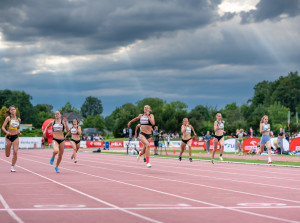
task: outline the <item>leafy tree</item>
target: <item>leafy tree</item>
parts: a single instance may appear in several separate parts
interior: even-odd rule
[[[67,102],[61,109],[61,113],[64,114],[71,111],[76,113],[80,114],[80,112],[77,108],[73,107],[71,103],[69,102]]]
[[[22,123],[33,123],[35,118],[36,113],[35,112],[33,106],[31,102],[32,97],[24,92],[17,91],[3,90],[4,91],[0,91],[0,100],[2,104],[3,107],[3,105],[7,107],[13,105],[20,109],[20,118],[22,119]]]
[[[52,113],[53,106],[49,104],[37,104],[35,107],[35,108],[37,112],[41,112]]]
[[[89,116],[83,120],[83,123],[82,128],[97,128],[98,131],[103,131],[105,127],[105,122],[103,118],[99,115],[94,115],[96,116]]]
[[[101,100],[95,97],[90,96],[86,98],[85,101],[81,107],[81,113],[85,119],[88,115],[89,116],[101,115],[103,111],[103,108]]]
[[[273,103],[278,101],[279,102],[284,106],[288,108],[293,112],[295,112],[297,107],[300,103],[300,77],[297,72],[290,72],[287,76],[283,77],[282,75],[278,80],[274,81],[274,86],[275,84],[274,90],[272,93],[271,99]]]
[[[2,128],[2,126],[6,118],[6,112],[8,108],[5,106],[3,106],[0,111],[0,128]]]

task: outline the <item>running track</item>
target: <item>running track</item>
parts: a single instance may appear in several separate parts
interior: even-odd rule
[[[71,162],[71,150],[66,150],[60,167],[61,173],[57,174],[49,163],[52,152],[51,150],[20,150],[15,174],[9,172],[11,158],[5,158],[4,151],[0,151],[0,186],[0,222],[52,222],[120,222],[124,223],[133,222],[261,222],[300,222],[300,168],[294,168],[224,163],[217,162],[214,166],[210,162],[200,161],[195,161],[191,163],[186,160],[181,161],[170,159],[151,158],[152,169],[147,169],[142,160],[137,162],[135,157],[109,154],[78,153],[78,164]]]

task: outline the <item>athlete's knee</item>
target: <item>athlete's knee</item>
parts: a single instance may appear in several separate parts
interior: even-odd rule
[[[59,151],[58,150],[54,150],[53,152],[55,155],[58,154]]]

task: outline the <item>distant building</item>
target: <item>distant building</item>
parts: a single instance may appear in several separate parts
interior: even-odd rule
[[[71,111],[66,113],[62,116],[66,116],[67,117],[67,121],[69,128],[72,127],[73,123],[72,125],[73,119],[77,119],[79,121],[79,125],[82,125],[83,124],[82,120],[83,122],[83,116],[80,114],[79,114]]]

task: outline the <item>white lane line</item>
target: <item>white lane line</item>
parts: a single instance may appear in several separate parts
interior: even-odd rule
[[[275,188],[275,187],[284,189],[295,190],[299,190],[300,192],[300,188],[296,188],[292,187],[282,186],[278,185],[261,183],[255,182],[246,181],[242,180],[238,180],[226,178],[216,177],[200,175],[196,174],[186,173],[179,172],[169,171],[165,169],[157,169],[153,168],[154,171],[165,172],[177,174],[180,174],[190,176],[201,177],[211,179],[221,180],[233,182],[245,183],[253,185],[253,184],[257,185],[270,187]],[[88,162],[98,163],[100,162],[104,164],[116,166],[120,166],[119,164],[110,163],[110,162],[97,161],[97,162],[93,160],[82,159],[80,160]],[[135,168],[137,166],[126,165],[122,165],[122,166],[131,167]]]
[[[295,170],[290,168],[288,173],[286,172],[275,172],[267,170],[261,170],[257,168],[253,169],[257,166],[253,166],[251,170],[249,167],[245,167],[245,170],[247,170],[247,172],[256,172],[259,170],[260,173],[276,174],[277,176],[280,174],[287,176],[290,175],[290,177],[299,176],[300,176],[300,174],[296,173],[290,173],[291,170]],[[225,169],[236,171],[237,169],[240,170],[241,170],[241,165],[239,165],[234,168],[228,167],[227,163],[223,164],[225,165],[215,165],[214,168],[217,168],[222,170]],[[163,157],[159,157],[151,156],[151,158],[155,158],[158,163],[164,164],[165,163],[160,161],[163,160],[169,159],[171,162],[175,162],[179,159],[175,158]],[[190,164],[190,163],[186,165],[185,164],[181,164],[182,166],[187,167],[191,169],[190,167],[194,167],[198,168],[197,170],[202,167],[207,167],[207,165],[201,165],[202,162],[199,162],[201,166],[197,165],[197,166]],[[101,153],[101,155],[103,155],[113,157],[121,157],[123,156],[128,157],[128,155],[118,154],[113,154]],[[276,167],[280,168],[282,166],[273,166],[271,167],[278,168]],[[205,160],[194,160],[197,161],[207,161]],[[114,160],[118,160],[122,161],[122,159],[116,159]],[[218,164],[222,164],[222,162],[218,162]],[[88,154],[84,154],[85,157]],[[269,166],[268,164],[265,166]],[[258,176],[260,175],[256,175],[254,176]],[[288,170],[286,169],[287,170],[282,170],[284,171]],[[132,157],[133,159],[135,158],[133,157]],[[224,172],[227,173],[229,172]]]
[[[18,168],[20,168],[28,172],[38,176],[52,182],[68,189],[84,196],[111,207],[115,208],[120,211],[136,217],[150,222],[156,223],[160,223],[160,221],[155,220],[139,214],[129,211],[115,205],[100,199],[93,196],[85,193],[76,189],[66,185],[57,181],[42,175],[30,170],[19,165],[18,164]],[[2,161],[9,163],[9,162],[0,158]]]
[[[182,161],[180,165],[181,166],[175,166],[165,165],[165,162],[160,162],[160,160],[167,159],[174,160],[169,158],[168,158],[152,157],[156,159],[155,162],[157,163],[164,164],[164,167],[177,168],[182,169],[183,167],[186,169],[191,169],[189,170],[208,172],[218,173],[222,173],[232,175],[236,175],[244,177],[245,175],[243,174],[238,173],[234,172],[229,172],[209,170],[201,168],[203,166],[186,165],[182,165]],[[252,177],[265,178],[281,180],[300,181],[300,180],[287,178],[278,177],[278,175],[276,172],[272,172],[262,171],[258,170],[261,172],[273,173],[276,174],[276,177],[248,174],[246,175],[248,176]],[[122,162],[127,162],[128,164],[128,161],[124,161],[124,159],[116,159],[114,158],[119,156],[117,155],[121,156],[126,157],[128,156],[118,154],[110,155],[112,154],[104,154],[107,156],[113,157],[115,161]],[[219,168],[224,169],[235,170],[237,169],[222,167]],[[95,161],[98,161],[102,159],[100,159],[95,159]],[[27,154],[33,156],[35,155],[29,154]],[[284,174],[286,175],[290,174],[288,173]],[[297,175],[298,177],[298,173],[293,175]],[[129,158],[131,158],[132,157],[127,157]],[[216,166],[213,167],[216,168]]]
[[[9,206],[1,194],[0,195],[0,201],[4,207],[4,209],[3,210],[8,212],[8,213],[16,222],[20,223],[24,223],[25,222],[21,220],[14,212]]]
[[[275,206],[255,207],[250,206],[248,207],[243,206],[243,207],[239,206],[225,207],[183,207],[173,206],[175,207],[169,206],[171,207],[125,207],[122,209],[131,210],[174,210],[172,209],[181,210],[194,210],[219,209],[225,209],[229,208],[234,209],[300,209],[300,206],[281,206],[283,207]],[[16,211],[96,211],[100,210],[107,211],[111,210],[112,211],[120,211],[116,208],[16,208],[14,209],[0,209],[0,211],[5,211],[9,210]]]
[[[206,166],[200,166],[188,165],[182,164],[182,162],[181,160],[180,166],[175,166],[165,165],[165,162],[161,162],[162,159],[163,161],[163,158],[157,157],[150,157],[156,159],[155,162],[162,164],[166,167],[174,168],[178,168],[182,169],[183,168],[198,171],[208,172],[221,173],[233,175],[245,176],[246,175],[235,172],[229,172],[209,170],[201,168],[202,167],[208,167]],[[276,174],[276,177],[266,176],[249,174],[247,173],[247,177],[248,176],[263,178],[276,179],[281,180],[279,179],[285,180],[296,181],[300,181],[300,180],[287,178],[278,177],[278,175],[276,172],[272,172],[264,171],[259,170],[260,173],[266,172],[267,173],[272,173]],[[220,167],[222,170],[225,169],[236,171],[237,169],[232,168]],[[116,160],[119,162],[127,162],[129,161],[124,161],[124,159],[113,159]],[[285,173],[286,176],[290,174],[291,173]],[[115,155],[111,155],[113,158],[113,156],[117,156],[117,154]],[[218,166],[214,166],[214,168],[218,168]],[[300,175],[298,174],[292,174],[298,176]],[[111,154],[104,154],[108,156]],[[238,170],[241,171],[240,167]],[[247,171],[248,172],[249,169],[248,167]],[[126,155],[122,155],[120,156],[124,156]],[[254,171],[257,172],[258,170]],[[96,159],[99,160],[101,159]],[[293,177],[295,176],[290,176]]]
[[[291,220],[276,217],[252,212],[239,209],[229,208],[224,206],[211,203],[202,201],[200,200],[190,198],[179,195],[174,194],[157,190],[141,186],[128,183],[121,181],[95,175],[87,173],[66,168],[61,167],[59,168],[64,169],[69,171],[74,172],[93,177],[98,178],[105,179],[109,181],[121,184],[127,185],[133,187],[142,189],[170,196],[182,199],[212,206],[217,207],[221,207],[227,210],[229,210],[255,216],[271,219],[285,222],[294,223],[299,223],[299,222]],[[48,165],[48,164],[34,160],[24,158],[20,158],[23,159],[28,160],[34,162],[39,163],[43,165]],[[99,168],[106,169],[106,168],[99,167]]]
[[[230,192],[244,194],[259,197],[278,200],[287,202],[300,203],[300,201],[291,200],[282,198],[275,197],[247,192],[240,191],[218,187],[201,184],[184,181],[177,180],[165,178],[156,177],[151,175],[143,174],[119,170],[112,169],[104,167],[94,166],[93,166],[81,164],[80,165],[88,167],[92,167],[92,168],[109,170],[111,171],[123,173],[134,175],[162,180],[166,181],[170,181],[182,183],[186,184],[199,186],[201,187],[205,187],[213,189],[228,191]],[[120,166],[119,164],[113,164],[104,162],[100,162],[104,164]],[[40,158],[46,159],[47,158],[37,156]],[[136,168],[136,166],[129,166],[130,167]],[[159,171],[165,171],[163,170],[156,170]],[[27,159],[28,160],[32,161],[34,160]],[[123,166],[127,166],[129,165],[121,165]],[[89,162],[94,162],[92,161],[86,161]],[[156,169],[152,169],[151,171],[155,170]],[[22,158],[24,159],[26,160],[26,158]],[[36,161],[34,162],[38,162],[40,161]],[[178,172],[173,172],[176,173]]]

